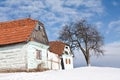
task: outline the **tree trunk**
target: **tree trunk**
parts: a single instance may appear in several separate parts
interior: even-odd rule
[[[90,55],[88,50],[87,52],[86,55],[87,53],[86,60],[87,66],[91,66],[90,63]]]
[[[86,63],[87,61],[87,66],[91,66],[90,61],[90,56],[88,57],[87,58]]]

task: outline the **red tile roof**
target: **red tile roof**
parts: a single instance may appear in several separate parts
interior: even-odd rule
[[[26,19],[14,20],[14,21],[0,22],[0,45],[3,45],[15,43],[27,41],[27,40],[31,34],[36,25],[36,24],[38,21],[37,20],[33,20],[29,18],[24,18]]]
[[[50,43],[49,41],[50,51],[51,52],[52,52],[59,55],[62,55],[64,50],[65,45],[68,45],[64,43],[59,41],[51,41]]]

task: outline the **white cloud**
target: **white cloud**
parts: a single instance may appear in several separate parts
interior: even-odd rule
[[[74,15],[80,16],[79,14],[85,15],[86,14],[87,16],[86,17],[90,17],[92,13],[90,14],[89,12],[91,11],[96,12],[98,9],[94,11],[95,8],[103,8],[100,2],[101,1],[97,1],[93,0],[89,1],[79,0],[80,1],[76,0],[70,0],[72,1],[66,0],[51,0],[53,1],[49,0],[44,0],[46,1],[42,0],[33,1],[35,0],[31,1],[33,0],[30,1],[24,0],[13,1],[15,0],[8,1],[10,0],[7,0],[1,3],[3,4],[7,7],[2,7],[5,9],[1,10],[2,12],[3,10],[6,11],[9,9],[6,8],[10,8],[9,10],[13,10],[9,13],[13,12],[11,13],[14,13],[14,11],[18,13],[23,13],[24,16],[24,13],[30,13],[28,14],[32,13],[31,14],[41,10],[46,10],[44,11],[49,10],[47,11],[63,15],[68,15],[68,14],[73,16],[74,18]],[[73,7],[74,8],[68,7],[70,6],[66,7],[65,5],[75,5],[75,6],[79,5],[79,7],[82,6],[84,6],[88,8],[87,10],[88,10],[86,13],[86,9],[82,12]],[[38,12],[37,14],[39,14]],[[15,15],[17,15],[16,13]],[[43,14],[42,16],[44,16]],[[88,15],[89,14],[89,16]]]
[[[105,45],[105,54],[120,55],[120,41],[115,41],[117,42],[110,43]]]
[[[0,13],[0,21],[5,22],[3,21],[7,21],[8,18],[7,17],[5,14]]]
[[[56,27],[57,25],[59,30],[61,24],[72,21],[77,19],[84,18],[88,18],[86,19],[93,17],[97,14],[102,14],[104,11],[104,9],[102,5],[101,0],[89,0],[91,1],[85,0],[4,0],[6,1],[2,1],[0,4],[4,6],[0,6],[0,12],[1,10],[0,17],[1,17],[0,21],[13,20],[13,19],[24,18],[28,17],[30,14],[33,19],[37,19],[41,21],[46,25],[49,30],[50,28],[51,27],[52,27],[56,25]],[[84,8],[84,9],[82,8],[83,6]],[[56,32],[55,30],[54,32]],[[49,37],[49,34],[48,35]]]
[[[109,67],[107,66],[112,67],[120,67],[120,64],[117,62],[120,61],[120,41],[116,41],[116,42],[106,44],[103,49],[105,50],[104,55],[105,56],[98,56],[100,57],[92,56],[91,57],[91,65],[94,66],[104,66]],[[75,50],[74,54],[75,52],[74,63],[75,67],[82,66],[86,66],[85,58],[84,57],[81,51],[77,50]]]
[[[98,14],[103,13],[104,13],[104,7],[102,5],[101,0],[88,0],[90,1],[86,0],[85,0],[84,5],[89,8],[91,8],[89,10]]]
[[[112,21],[108,24],[108,28],[107,33],[110,33],[111,31],[116,33],[120,33],[120,20],[115,20],[117,21]]]
[[[91,58],[92,64],[98,66],[104,66],[109,67],[107,66],[112,67],[116,67],[120,68],[120,65],[118,61],[120,61],[120,41],[116,41],[116,42],[106,44],[104,48],[105,49],[104,56],[96,57],[97,58],[93,57]]]
[[[109,28],[115,27],[119,27],[120,25],[120,20],[116,20],[118,21],[113,21],[109,23]]]
[[[96,26],[99,30],[103,25],[103,23],[99,21],[95,23]]]
[[[118,6],[120,3],[114,1],[112,2],[113,6]]]
[[[102,5],[101,0],[78,0],[80,1],[76,0],[66,0],[65,3],[65,5],[69,6],[82,7],[86,7],[88,10],[99,14],[104,12],[104,7]]]
[[[84,4],[83,3],[84,0],[78,0],[80,1],[76,0],[73,0],[69,1],[71,0],[66,0],[64,4],[68,6],[74,6],[78,7]]]

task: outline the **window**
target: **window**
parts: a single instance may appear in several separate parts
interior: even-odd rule
[[[68,53],[69,52],[65,51],[65,54],[68,55]]]
[[[39,29],[40,31],[42,27],[39,25],[34,29],[38,31]]]
[[[64,47],[67,49],[68,49],[68,46]]]
[[[67,65],[67,59],[65,60],[66,62]]]
[[[38,30],[42,29],[40,28],[42,27],[38,26]]]
[[[69,59],[64,60],[66,61],[66,64],[71,64],[71,60]]]
[[[41,60],[42,58],[41,50],[36,50],[36,59],[37,59]]]
[[[71,64],[71,60],[69,58],[69,64]]]

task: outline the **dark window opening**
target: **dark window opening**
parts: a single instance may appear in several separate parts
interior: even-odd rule
[[[40,28],[42,27],[38,26],[38,30],[42,29]]]
[[[41,50],[36,50],[36,59],[37,59],[41,60],[42,58]]]
[[[65,54],[68,55],[68,53],[69,52],[65,51]]]
[[[61,58],[61,65],[62,69],[65,69],[64,64],[63,58]]]
[[[36,26],[35,30],[37,31],[41,30],[41,26]]]
[[[69,64],[71,64],[71,60],[69,58]]]
[[[68,49],[67,45],[65,48]]]

